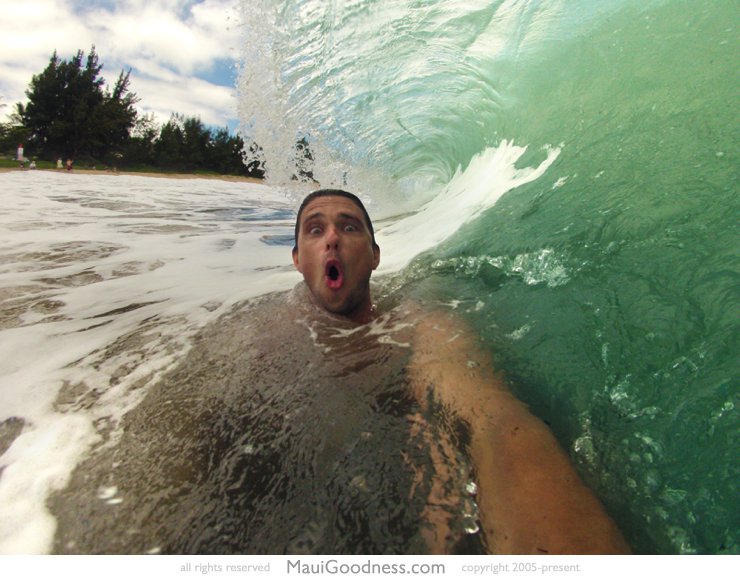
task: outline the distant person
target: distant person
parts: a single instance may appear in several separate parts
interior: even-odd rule
[[[61,170],[63,169],[63,162],[61,157],[59,157],[56,162],[56,169]]]
[[[73,160],[70,158],[68,158],[66,162],[66,170],[68,171],[72,171],[73,167]]]
[[[37,166],[35,160],[32,160],[29,165],[29,169],[34,170],[38,167]]]

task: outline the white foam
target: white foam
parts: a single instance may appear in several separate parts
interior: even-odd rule
[[[261,185],[207,180],[173,180],[118,176],[65,175],[46,172],[14,172],[0,175],[3,203],[0,213],[0,290],[5,314],[17,309],[17,320],[10,320],[0,332],[0,422],[12,417],[24,418],[24,431],[0,458],[0,553],[41,553],[50,550],[55,523],[44,507],[50,492],[64,487],[77,461],[101,438],[93,424],[106,416],[113,423],[146,394],[142,386],[152,382],[184,354],[194,333],[236,302],[271,291],[289,288],[300,278],[290,268],[290,247],[260,243],[263,235],[290,235],[294,203],[281,193]],[[233,211],[256,206],[285,213],[283,218],[244,221],[212,212],[219,207]],[[64,386],[74,394],[62,404],[55,403]]]
[[[381,263],[378,269],[379,274],[393,272],[402,268],[421,252],[435,247],[456,232],[460,227],[476,218],[496,203],[504,193],[532,181],[544,174],[560,153],[560,148],[548,148],[546,159],[536,167],[516,168],[515,164],[527,149],[504,140],[496,147],[488,148],[474,157],[463,172],[460,168],[443,191],[414,214],[380,229],[376,234],[376,239],[381,248]]]

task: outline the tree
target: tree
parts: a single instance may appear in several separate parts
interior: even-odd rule
[[[184,135],[183,126],[183,117],[178,114],[173,114],[168,122],[161,127],[159,138],[155,145],[155,165],[163,168],[172,169],[179,169],[182,167]]]
[[[160,129],[156,123],[153,114],[143,114],[137,116],[129,137],[124,146],[122,162],[129,165],[154,165],[156,160],[155,145],[158,138]]]
[[[245,143],[239,135],[229,135],[228,128],[209,128],[197,117],[188,117],[175,113],[161,129],[158,137],[153,146],[155,156],[153,165],[166,169],[189,171],[209,171],[223,174],[263,176],[264,172],[257,166],[248,166],[245,162]],[[258,146],[252,144],[250,148],[254,151]]]
[[[251,175],[257,177],[262,177],[263,173],[256,172],[254,168],[248,167],[245,160],[245,144],[242,138],[237,135],[230,135],[228,129],[226,127],[217,129],[213,134],[209,146],[209,168],[220,173],[225,173],[237,175]]]
[[[209,144],[211,140],[211,134],[209,129],[203,124],[199,118],[193,117],[188,117],[183,120],[183,126],[184,140],[182,148],[182,161],[184,168],[191,171],[197,169],[211,169],[207,167],[207,156]]]
[[[44,71],[38,75],[34,75],[27,91],[28,102],[22,113],[23,124],[31,133],[30,148],[40,155],[53,158],[60,155],[85,156],[101,159],[119,152],[127,139],[136,119],[136,112],[134,106],[138,99],[129,89],[129,73],[121,72],[112,91],[103,88],[106,81],[99,75],[103,67],[93,45],[83,67],[84,52],[80,51],[69,61],[61,60],[55,51]]]
[[[131,131],[135,125],[137,116],[135,104],[138,100],[136,96],[128,90],[130,82],[130,69],[127,73],[121,72],[112,92],[106,89],[102,103],[94,111],[92,117],[92,125],[89,140],[90,154],[99,159],[121,155],[124,145],[130,137]]]
[[[209,167],[220,173],[233,173],[234,168],[238,167],[235,161],[241,150],[235,151],[238,146],[235,142],[238,138],[230,136],[227,128],[219,128],[212,134],[208,150],[208,159]]]

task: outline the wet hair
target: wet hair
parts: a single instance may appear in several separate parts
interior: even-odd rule
[[[346,191],[337,189],[320,189],[308,194],[301,204],[296,218],[295,231],[294,235],[295,239],[294,251],[297,250],[298,239],[300,232],[300,221],[303,211],[310,202],[317,198],[331,196],[343,197],[350,200],[361,210],[370,233],[372,241],[373,247],[378,248],[374,235],[374,229],[370,218],[361,200],[356,195]]]

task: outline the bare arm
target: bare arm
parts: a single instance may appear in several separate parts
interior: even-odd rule
[[[479,488],[478,500],[485,543],[490,552],[502,554],[587,554],[626,553],[631,552],[621,534],[596,497],[583,483],[547,426],[528,411],[527,407],[507,390],[501,378],[493,373],[488,358],[476,345],[465,328],[445,314],[421,315],[415,327],[414,353],[409,368],[413,387],[419,400],[424,402],[431,388],[434,397],[469,425],[471,433],[470,454],[475,467]]]

